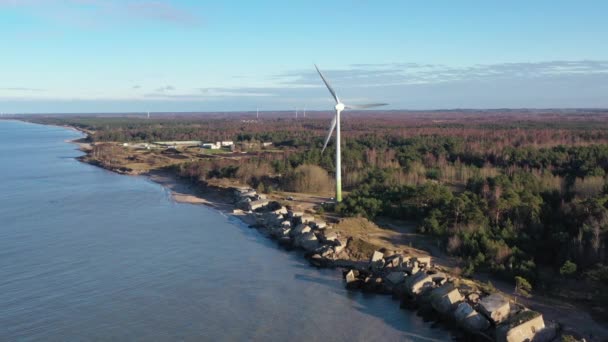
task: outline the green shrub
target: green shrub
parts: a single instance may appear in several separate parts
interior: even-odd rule
[[[569,260],[567,260],[560,269],[560,274],[567,277],[571,276],[576,273],[577,269],[577,265]]]

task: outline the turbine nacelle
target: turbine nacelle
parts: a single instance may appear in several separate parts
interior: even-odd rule
[[[342,103],[337,103],[335,106],[335,110],[338,111],[342,111],[346,108],[344,104]]]

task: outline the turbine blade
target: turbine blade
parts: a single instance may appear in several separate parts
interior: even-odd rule
[[[315,67],[318,73],[322,79],[329,91],[335,100],[336,102],[336,104],[341,102],[340,101],[337,95],[331,86],[322,73],[319,69],[315,63]]]
[[[369,104],[351,105],[345,105],[345,108],[348,109],[364,109],[378,107],[388,105],[387,103],[372,103],[374,104]]]
[[[323,148],[321,153],[323,153],[326,148],[329,141],[334,130],[336,126],[336,115],[334,115],[331,122],[329,131],[327,136],[324,142]]]

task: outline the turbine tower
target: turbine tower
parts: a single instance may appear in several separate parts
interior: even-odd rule
[[[334,107],[335,110],[335,114],[331,122],[328,134],[324,142],[322,153],[324,152],[330,139],[334,129],[336,129],[336,195],[335,200],[340,203],[342,200],[341,175],[341,152],[340,143],[341,145],[340,136],[340,113],[346,109],[366,109],[386,105],[386,103],[379,103],[356,105],[346,105],[342,103],[334,90],[317,66],[315,65],[317,71],[336,103]]]

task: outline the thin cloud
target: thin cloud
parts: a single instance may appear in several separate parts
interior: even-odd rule
[[[36,88],[18,87],[1,87],[0,90],[11,91],[31,92],[41,92],[46,90],[44,89]]]
[[[195,26],[200,24],[201,22],[200,18],[191,13],[176,7],[173,5],[166,2],[158,1],[137,1],[139,2],[126,3],[125,8],[131,15],[143,18],[167,22],[189,26]]]
[[[175,87],[174,87],[170,85],[165,85],[167,86],[160,87],[155,90],[157,92],[167,92],[175,90]]]
[[[582,61],[553,61],[530,63],[509,63],[478,65],[463,67],[451,67],[440,65],[409,63],[369,64],[356,64],[343,69],[328,69],[323,71],[332,81],[345,84],[349,87],[366,87],[396,85],[427,84],[432,84],[448,82],[476,81],[504,79],[522,79],[539,78],[552,76],[608,74],[608,61],[580,60]],[[296,71],[275,75],[271,78],[285,86],[321,86],[316,71],[312,70]]]
[[[187,27],[202,25],[202,20],[197,14],[177,6],[168,1],[136,0],[115,1],[93,0],[0,0],[0,7],[6,7],[23,8],[29,11],[29,14],[46,19],[59,24],[82,27],[97,27],[104,24],[109,25],[115,25],[119,22],[127,23],[135,19],[158,22]]]
[[[199,93],[191,93],[175,94],[162,91],[158,91],[154,93],[145,94],[144,97],[150,99],[184,100],[212,100],[222,98],[236,98],[259,97],[269,97],[276,96],[275,94],[263,88],[258,89],[254,88],[199,88]]]

